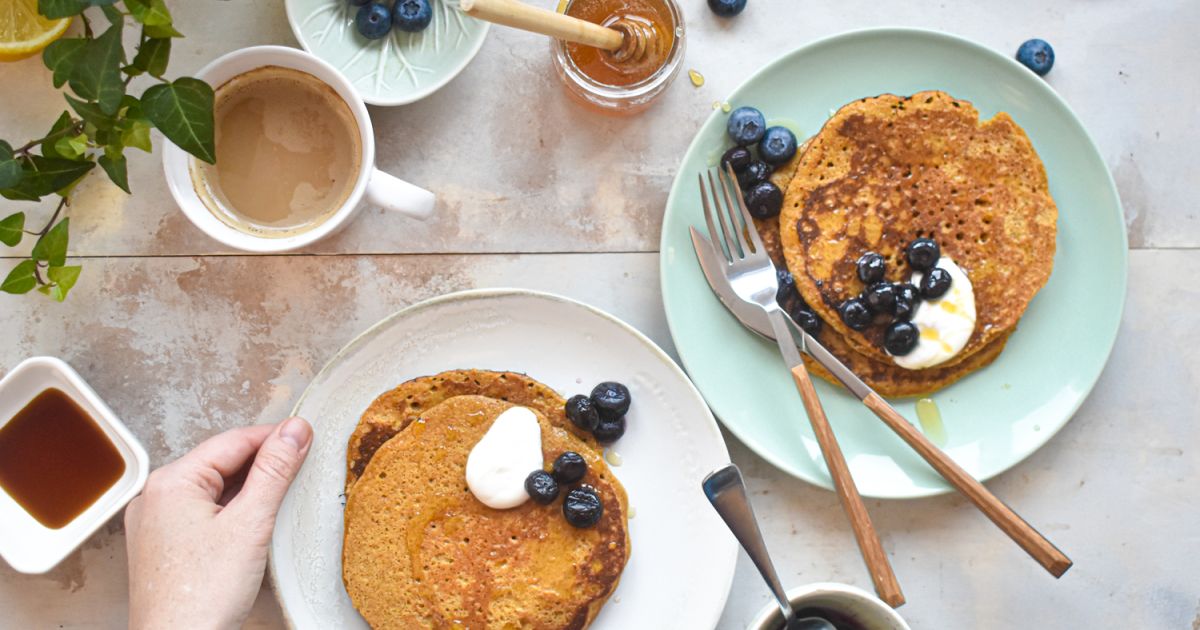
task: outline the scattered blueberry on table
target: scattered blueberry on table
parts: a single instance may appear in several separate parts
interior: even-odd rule
[[[433,15],[429,0],[396,0],[393,10],[393,23],[397,29],[407,32],[418,32],[423,30],[431,23]]]
[[[387,35],[392,25],[392,15],[390,10],[383,4],[379,2],[371,2],[362,6],[356,14],[355,25],[359,33],[367,39],[380,39]]]
[[[785,127],[779,126],[774,126],[766,129],[758,146],[760,158],[769,164],[776,166],[787,162],[795,155],[797,148],[797,141],[795,135]]]
[[[1040,76],[1046,75],[1052,69],[1055,59],[1055,52],[1049,43],[1041,39],[1034,38],[1026,41],[1019,47],[1016,56],[1016,60]]]
[[[708,0],[708,5],[711,11],[715,14],[722,17],[730,17],[735,16],[742,12],[747,4],[747,0]]]

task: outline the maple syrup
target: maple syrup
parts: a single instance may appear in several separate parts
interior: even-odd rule
[[[675,0],[561,0],[559,12],[608,27],[618,22],[637,23],[654,33],[653,44],[647,48],[645,56],[637,59],[621,60],[608,51],[575,43],[551,40],[555,65],[570,95],[578,101],[609,113],[628,114],[642,110],[669,85],[679,71],[684,49],[684,31],[682,15]]]
[[[41,524],[50,529],[60,529],[80,515],[120,479],[126,467],[123,457],[95,420],[64,392],[52,388],[43,391],[0,428],[0,488]]]

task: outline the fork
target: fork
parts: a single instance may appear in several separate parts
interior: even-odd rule
[[[755,228],[731,168],[727,167],[727,172],[719,169],[715,180],[711,171],[707,172],[708,186],[706,190],[704,175],[699,175],[701,197],[707,228],[714,247],[726,260],[725,274],[738,297],[763,309],[769,319],[783,359],[799,392],[843,508],[849,518],[858,545],[879,596],[893,608],[902,605],[905,599],[844,458],[803,361],[788,329],[784,313],[775,298],[779,288],[777,273]]]

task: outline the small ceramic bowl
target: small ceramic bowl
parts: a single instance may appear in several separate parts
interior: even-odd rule
[[[790,589],[787,596],[796,611],[812,608],[822,608],[841,615],[863,630],[911,630],[897,612],[877,597],[859,588],[837,583],[815,583]],[[782,622],[782,616],[778,605],[773,600],[747,625],[747,630],[780,630]]]
[[[354,25],[354,17],[359,8],[344,0],[286,0],[285,7],[292,31],[303,48],[331,64],[344,75],[368,104],[386,106],[409,104],[432,94],[460,73],[479,51],[489,29],[490,24],[465,15],[458,8],[456,0],[430,0],[434,17],[426,29],[418,33],[407,33],[394,28],[382,39],[368,40],[359,34]]]
[[[91,417],[118,451],[125,464],[124,473],[97,500],[62,528],[51,529],[41,524],[0,487],[0,556],[17,571],[32,574],[44,573],[54,567],[110,519],[143,489],[149,470],[149,459],[143,447],[89,385],[66,362],[50,357],[32,357],[22,362],[0,381],[0,428],[4,425],[40,393],[50,388],[58,389],[68,396]]]

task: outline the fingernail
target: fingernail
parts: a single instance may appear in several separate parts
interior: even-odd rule
[[[293,417],[284,422],[279,431],[280,438],[298,451],[302,450],[308,443],[311,437],[311,427],[303,418]]]

